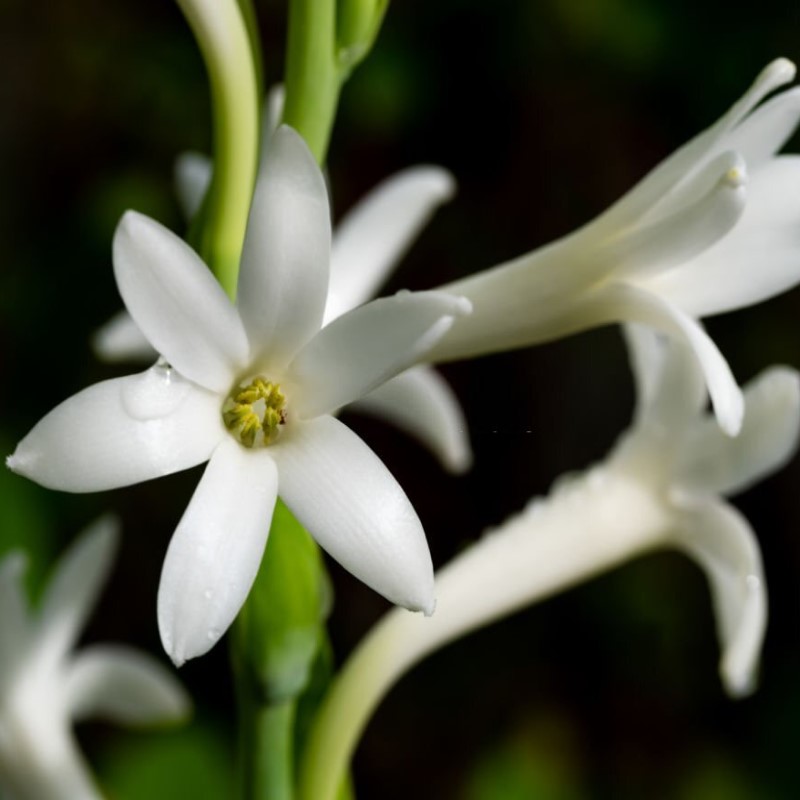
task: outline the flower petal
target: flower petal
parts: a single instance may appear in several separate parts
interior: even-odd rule
[[[63,402],[43,418],[19,444],[7,461],[7,467],[47,487],[72,492],[94,492],[133,484],[189,468],[206,460],[224,433],[218,397],[184,379],[174,370],[157,365],[146,372],[95,384]]]
[[[295,516],[325,550],[355,576],[394,603],[430,614],[434,607],[433,569],[424,533],[418,517],[406,495],[382,462],[362,440],[336,419],[326,416],[293,426],[292,435],[283,437],[272,449],[280,472],[280,495]]]
[[[455,190],[455,182],[450,173],[437,166],[417,166],[405,170],[383,181],[346,214],[337,226],[334,234],[331,256],[330,290],[325,311],[325,324],[371,298],[403,255],[439,205],[451,198]]]
[[[199,210],[212,180],[212,162],[208,156],[194,152],[184,152],[177,157],[174,167],[174,179],[176,194],[182,211],[186,220],[191,220]]]
[[[181,685],[171,673],[153,658],[132,648],[116,645],[102,645],[83,649],[68,667],[65,690],[71,718],[77,722],[92,717],[132,725],[147,725],[181,720],[187,717],[191,708],[191,700]]]
[[[269,145],[269,141],[281,123],[285,105],[285,88],[283,84],[279,83],[274,85],[268,90],[265,101],[262,118],[262,164],[263,162],[263,154]]]
[[[92,348],[99,359],[109,362],[153,360],[157,359],[157,354],[140,330],[128,312],[124,310],[118,313],[96,331],[92,339]]]
[[[225,438],[215,451],[191,500],[171,540],[164,563],[158,594],[158,623],[164,648],[177,666],[210,650],[234,620],[245,600],[258,571],[266,543],[277,492],[278,482],[275,464],[266,452],[250,452],[230,438]]]
[[[135,212],[127,211],[115,232],[113,248],[115,274],[120,293],[135,322],[156,350],[184,375],[202,386],[217,391],[228,391],[235,375],[244,365],[247,354],[247,341],[237,312],[214,277],[198,256],[183,240],[155,221]]]
[[[600,254],[599,260],[618,264],[613,271],[614,278],[628,278],[638,281],[672,269],[701,254],[730,231],[744,212],[746,198],[744,161],[736,153],[726,152],[709,163],[698,180],[710,185],[703,194],[653,222],[636,226],[627,234],[609,241],[607,245],[608,255]]]
[[[349,312],[321,330],[300,352],[291,364],[288,375],[289,381],[297,385],[297,397],[292,399],[293,412],[306,419],[330,412],[362,396],[423,358],[434,344],[447,332],[456,317],[469,313],[471,307],[468,301],[442,292],[400,292],[392,297],[379,299]]]
[[[741,220],[728,235],[707,251],[680,269],[658,276],[649,284],[653,290],[694,316],[705,316],[752,305],[787,290],[800,282],[800,202],[800,157],[783,157],[772,160],[752,176],[748,186],[748,200]]]
[[[277,130],[269,142],[255,191],[243,250],[238,290],[238,304],[250,341],[252,358],[261,359],[267,355],[273,364],[283,364],[320,329],[328,287],[330,248],[330,216],[326,186],[320,169],[301,137],[285,124]]]
[[[95,522],[75,541],[61,558],[48,585],[41,605],[39,641],[41,647],[46,649],[50,658],[55,659],[64,655],[72,648],[92,611],[102,588],[108,578],[119,541],[119,525],[113,517],[105,516]]]
[[[466,471],[472,464],[472,454],[466,422],[461,406],[451,388],[438,372],[428,367],[421,366],[407,370],[351,404],[349,408],[387,420],[418,439],[432,451],[449,471],[459,473]]]
[[[710,584],[716,615],[718,632],[722,650],[720,669],[727,693],[736,698],[750,694],[755,688],[759,658],[767,621],[767,598],[759,548],[752,530],[746,520],[732,507],[724,503],[708,501],[685,509],[681,515],[681,523],[674,537],[674,543],[696,560],[704,569]]]
[[[800,380],[796,371],[786,367],[773,367],[748,384],[744,391],[745,411],[743,426],[737,438],[723,437],[711,420],[701,420],[694,427],[681,453],[676,479],[687,491],[732,494],[740,492],[785,465],[796,452],[800,430]]]
[[[741,392],[723,356],[699,323],[662,299],[658,296],[626,284],[612,284],[597,293],[573,312],[572,330],[585,329],[614,321],[635,322],[649,326],[683,342],[690,348],[704,376],[719,425],[726,434],[734,437],[741,427],[744,410],[744,404]]]

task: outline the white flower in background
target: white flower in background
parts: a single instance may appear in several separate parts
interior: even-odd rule
[[[332,241],[329,290],[323,317],[323,326],[371,299],[385,281],[438,206],[453,197],[455,185],[451,174],[437,166],[416,166],[402,171],[382,182],[345,215],[334,232]],[[437,372],[426,366],[417,366],[388,381],[377,389],[354,401],[348,407],[389,421],[426,445],[451,472],[462,472],[469,468],[472,458],[465,418],[454,392]],[[97,355],[107,361],[134,360],[153,360],[157,354],[127,312],[123,310],[96,333],[93,343]],[[212,161],[200,153],[185,153],[176,162],[177,194],[186,218],[191,219],[198,211],[211,181]],[[262,151],[266,153],[270,138],[283,114],[283,89],[278,85],[269,92],[264,113]]]
[[[437,611],[431,619],[421,620],[398,610],[391,611],[357,649],[332,686],[312,732],[299,796],[305,800],[330,800],[329,787],[337,787],[368,717],[398,678],[427,655],[460,636],[652,550],[672,547],[685,552],[703,568],[710,583],[722,652],[720,671],[727,692],[737,698],[753,691],[767,616],[767,600],[759,547],[748,522],[723,497],[743,490],[784,465],[796,449],[800,426],[800,381],[795,370],[775,366],[750,383],[743,393],[746,412],[739,437],[727,438],[708,414],[702,412],[705,396],[704,378],[689,347],[634,325],[628,332],[639,402],[634,423],[603,464],[558,482],[548,498],[535,498],[526,509],[469,547],[436,574]]]
[[[532,344],[615,321],[639,322],[688,343],[701,366],[719,422],[725,432],[734,435],[742,422],[742,397],[724,358],[695,319],[760,302],[797,284],[800,275],[800,158],[775,155],[794,130],[800,117],[800,89],[790,90],[755,108],[769,92],[794,78],[795,66],[782,58],[767,66],[747,93],[719,121],[664,161],[605,213],[571,235],[520,258],[444,287],[473,301],[473,315],[434,348],[431,360],[447,360]]]
[[[72,724],[92,716],[135,726],[167,723],[184,719],[190,711],[190,701],[179,683],[165,668],[144,653],[119,645],[92,645],[76,653],[71,652],[108,575],[118,539],[116,524],[108,519],[100,519],[75,542],[59,562],[36,612],[29,607],[22,583],[26,558],[19,552],[10,553],[0,563],[0,790],[10,800],[92,800],[101,798],[71,730]]]
[[[323,548],[356,576],[395,603],[432,613],[434,603],[432,566],[422,526],[406,495],[376,455],[332,413],[419,361],[459,316],[469,312],[469,302],[442,292],[402,293],[361,306],[321,329],[328,292],[330,218],[324,178],[301,138],[285,125],[275,132],[255,194],[243,252],[235,307],[200,258],[182,240],[151,219],[128,211],[114,238],[114,267],[119,290],[134,321],[165,360],[144,373],[96,384],[61,404],[35,426],[7,462],[14,470],[50,488],[83,493],[129,485],[211,460],[168,548],[159,590],[158,617],[164,647],[177,664],[208,651],[231,623],[244,601],[260,565],[277,493]]]

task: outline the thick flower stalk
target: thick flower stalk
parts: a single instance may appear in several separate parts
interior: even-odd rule
[[[323,326],[373,298],[437,207],[452,197],[455,187],[454,180],[446,170],[435,166],[417,166],[402,171],[382,182],[345,215],[333,233],[331,248],[330,282],[323,317]],[[461,473],[471,465],[472,457],[466,423],[458,400],[446,382],[431,367],[419,366],[407,371],[353,402],[349,407],[387,420],[418,439],[438,457],[446,469]],[[114,317],[96,333],[93,344],[98,355],[105,360],[154,360],[157,354],[126,311]],[[176,163],[177,192],[187,219],[191,219],[198,210],[211,182],[212,164],[209,158],[197,153],[184,153]],[[283,104],[283,88],[278,86],[269,91],[264,114],[262,152],[267,153],[270,139],[281,119]]]
[[[542,342],[611,322],[623,321],[644,324],[687,343],[702,369],[719,423],[732,436],[741,426],[743,405],[740,391],[722,354],[697,322],[698,318],[758,303],[800,282],[800,192],[800,158],[775,155],[795,129],[800,115],[800,89],[787,90],[756,109],[757,104],[770,92],[794,78],[795,66],[781,58],[770,64],[738,102],[716,123],[665,160],[606,212],[573,234],[512,261],[447,286],[446,290],[470,298],[474,314],[433,349],[432,360],[454,359]]]
[[[134,320],[163,360],[143,373],[96,384],[61,404],[36,425],[8,460],[8,466],[48,487],[79,493],[135,484],[211,460],[168,548],[159,590],[158,617],[164,647],[177,664],[208,651],[230,625],[245,599],[258,570],[277,494],[320,545],[356,576],[394,602],[429,613],[434,609],[433,572],[423,528],[407,497],[375,453],[331,414],[421,360],[458,317],[469,312],[469,302],[442,292],[403,293],[362,306],[321,328],[328,295],[330,219],[327,194],[322,174],[300,136],[284,125],[274,135],[254,198],[243,251],[236,305],[232,304],[201,260],[183,241],[149,218],[128,211],[114,238],[114,268],[119,291]]]
[[[23,553],[10,553],[0,563],[0,787],[3,797],[12,800],[99,800],[100,796],[72,732],[72,723],[95,716],[134,726],[176,722],[188,716],[191,702],[180,685],[166,669],[142,652],[119,645],[93,645],[75,653],[71,652],[109,573],[118,537],[116,523],[104,518],[84,533],[61,559],[49,583],[38,611],[29,608],[22,583],[25,564]]]
[[[344,666],[320,713],[303,760],[301,800],[332,799],[366,721],[386,691],[415,663],[453,639],[651,550],[672,547],[687,553],[705,570],[710,585],[722,651],[720,671],[727,692],[737,698],[753,691],[767,614],[765,586],[758,544],[748,523],[723,497],[746,488],[783,465],[795,451],[800,427],[800,384],[796,371],[780,366],[766,371],[744,390],[746,412],[740,436],[728,439],[702,409],[705,393],[703,377],[689,348],[642,328],[628,331],[639,399],[634,423],[605,461],[580,475],[558,482],[548,498],[535,498],[525,510],[485,536],[436,574],[437,612],[431,619],[418,619],[397,609],[384,618]]]

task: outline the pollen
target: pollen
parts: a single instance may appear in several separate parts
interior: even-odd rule
[[[271,382],[262,376],[258,376],[234,389],[224,403],[222,410],[223,421],[228,429],[241,444],[249,448],[269,445],[276,441],[286,420],[286,399],[278,384]]]

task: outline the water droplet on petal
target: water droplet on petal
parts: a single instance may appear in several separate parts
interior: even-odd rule
[[[160,359],[154,366],[142,373],[123,379],[121,394],[123,406],[129,415],[135,419],[143,421],[165,417],[177,408],[188,392],[191,383]]]

